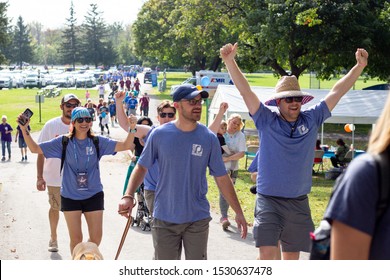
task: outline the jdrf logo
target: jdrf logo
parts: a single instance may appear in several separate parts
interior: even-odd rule
[[[88,156],[89,155],[93,155],[94,153],[94,151],[92,147],[88,146],[87,148],[86,146],[86,155]]]
[[[300,135],[302,135],[307,134],[309,130],[307,129],[309,128],[305,127],[305,125],[301,125],[297,128],[298,130]]]
[[[192,149],[192,155],[197,156],[202,156],[203,150],[204,149],[200,146],[202,145],[197,144],[193,144]]]

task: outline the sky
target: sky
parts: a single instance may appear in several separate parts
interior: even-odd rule
[[[7,17],[12,20],[11,24],[15,25],[19,16],[22,16],[25,25],[34,21],[39,22],[43,25],[45,29],[49,28],[52,29],[64,27],[67,22],[66,19],[70,17],[70,10],[71,0],[8,0]],[[111,24],[114,22],[120,22],[124,25],[130,24],[136,20],[139,11],[146,0],[124,0],[120,1],[104,0],[73,0],[73,4],[78,25],[82,24],[89,8],[91,3],[96,3],[99,11],[103,12],[101,16],[107,24]],[[7,0],[0,0],[2,2],[7,2]]]

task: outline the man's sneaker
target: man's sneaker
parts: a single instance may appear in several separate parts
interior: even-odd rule
[[[2,157],[1,161],[5,161],[5,157]]]
[[[27,160],[27,156],[26,155],[24,159],[25,159],[26,162]]]
[[[48,251],[51,252],[57,252],[58,250],[58,245],[57,241],[54,241],[50,240],[49,242]]]
[[[230,223],[228,219],[226,218],[222,218],[221,217],[220,222],[222,225],[223,230],[227,230],[227,229],[230,225]]]

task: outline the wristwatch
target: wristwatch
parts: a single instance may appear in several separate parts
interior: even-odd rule
[[[129,128],[129,133],[136,133],[137,131],[137,129],[135,128],[133,129]]]

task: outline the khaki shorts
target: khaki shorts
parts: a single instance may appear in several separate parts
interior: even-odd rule
[[[207,246],[209,230],[209,223],[211,218],[205,219],[190,223],[179,224],[175,224],[156,219],[153,220],[152,232],[154,248],[155,249],[154,256],[154,260],[177,260],[181,259],[182,246],[184,248],[186,260],[207,260]]]
[[[146,202],[146,205],[148,209],[151,216],[153,216],[154,204],[155,195],[155,191],[145,190],[144,189],[144,194]]]
[[[60,211],[61,208],[61,204],[60,187],[48,186],[47,187],[50,207],[53,210]]]

